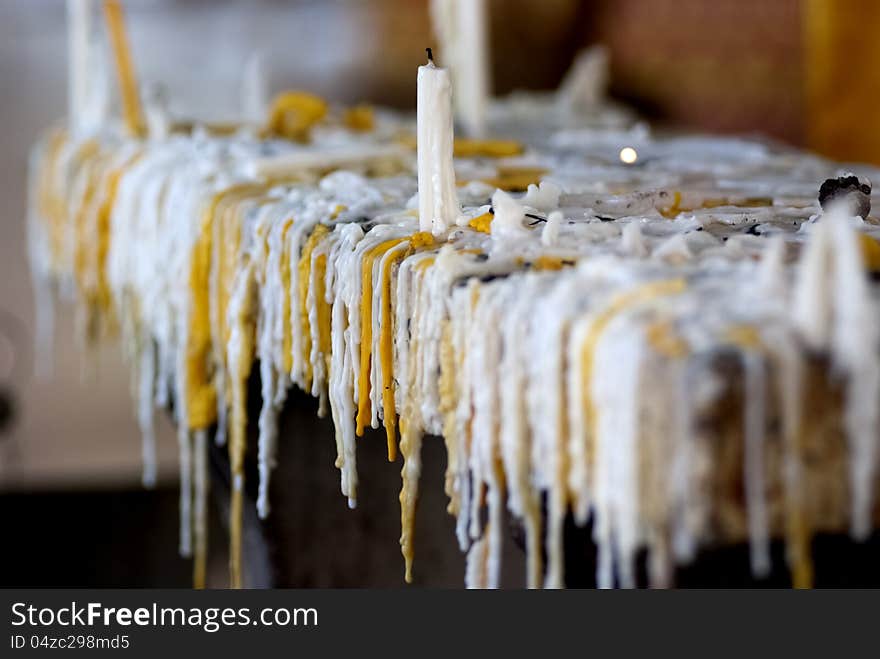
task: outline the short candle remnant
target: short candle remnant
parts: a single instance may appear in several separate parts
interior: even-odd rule
[[[846,210],[852,215],[866,219],[871,209],[871,202],[870,197],[872,189],[871,182],[866,179],[859,179],[855,174],[847,174],[834,179],[826,179],[820,187],[819,201],[823,210],[827,211],[833,202],[844,201]]]
[[[434,66],[431,48],[427,49],[429,62],[418,68],[417,115],[419,217],[420,230],[438,235],[444,234],[461,213],[456,190],[453,155],[452,88],[448,70]]]

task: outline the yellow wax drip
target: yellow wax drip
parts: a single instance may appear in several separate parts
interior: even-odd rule
[[[403,458],[403,466],[401,471],[402,485],[399,497],[401,509],[401,535],[400,540],[401,552],[405,560],[405,581],[411,584],[414,556],[414,531],[415,511],[418,495],[418,485],[419,469],[412,467],[412,461],[417,460],[421,449],[421,429],[416,421],[415,404],[408,392],[399,421],[400,439],[399,449]],[[420,261],[413,270],[421,275],[435,263],[435,257],[431,256]],[[410,346],[411,355],[416,355],[420,349],[418,337],[412,336]]]
[[[396,437],[396,429],[397,421],[392,373],[393,367],[393,326],[391,312],[391,273],[393,265],[399,263],[411,253],[412,247],[412,242],[408,250],[404,250],[390,258],[385,263],[380,276],[382,295],[382,303],[380,325],[379,355],[382,372],[382,390],[383,422],[386,432],[388,459],[389,463],[395,461],[397,456]]]
[[[280,235],[281,251],[279,267],[282,284],[282,367],[285,373],[290,374],[292,367],[292,339],[291,310],[292,305],[291,276],[291,259],[290,246],[287,237],[294,220],[290,218],[285,221]]]
[[[215,422],[217,411],[217,394],[213,378],[213,356],[214,350],[211,339],[211,322],[209,297],[213,224],[222,209],[221,204],[254,192],[256,187],[247,183],[227,189],[215,195],[206,206],[200,219],[197,239],[192,249],[188,284],[190,299],[189,333],[186,351],[186,371],[187,417],[185,421],[190,429],[205,429]]]
[[[301,354],[304,366],[305,391],[310,391],[313,377],[313,368],[310,357],[311,353],[311,338],[310,323],[307,305],[307,299],[313,251],[320,241],[329,233],[329,229],[325,225],[317,224],[302,249],[302,253],[298,265],[298,290],[300,309],[302,348]]]
[[[576,263],[570,258],[546,255],[541,255],[532,260],[532,268],[536,270],[546,270],[557,271],[567,267],[573,266]]]
[[[319,347],[319,355],[325,359],[325,373],[329,373],[331,354],[331,306],[325,298],[326,290],[325,278],[327,263],[327,254],[321,253],[315,259],[315,283],[316,287],[315,296],[317,308],[317,314]]]
[[[360,368],[358,382],[358,407],[356,419],[356,436],[363,436],[364,429],[369,423],[371,408],[369,396],[369,381],[371,360],[372,320],[372,270],[375,259],[402,242],[407,238],[397,238],[382,242],[369,250],[364,256],[361,266],[361,301],[360,305],[361,325],[360,360]]]
[[[104,15],[115,57],[125,124],[129,134],[135,137],[143,137],[145,133],[145,126],[137,82],[131,55],[129,42],[125,27],[123,10],[119,0],[104,0]]]

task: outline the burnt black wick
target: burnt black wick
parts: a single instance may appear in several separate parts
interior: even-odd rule
[[[434,63],[433,53],[431,47],[425,48],[427,55],[428,60],[430,63]]]
[[[534,226],[539,223],[548,221],[544,218],[534,214],[528,213],[524,213],[525,217],[533,219],[534,221],[529,223],[529,226]],[[495,214],[495,209],[491,205],[488,212],[493,215]]]
[[[846,204],[849,212],[854,215],[858,215],[866,219],[871,209],[871,197],[872,188],[870,183],[867,179],[863,180],[852,174],[846,174],[837,178],[826,179],[822,184],[819,191],[818,200],[823,211],[827,211],[834,202],[839,201]]]

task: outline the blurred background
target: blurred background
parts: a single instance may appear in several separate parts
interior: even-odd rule
[[[188,586],[190,566],[177,556],[176,444],[167,419],[160,430],[160,487],[147,493],[140,488],[140,449],[128,379],[115,344],[84,355],[75,342],[70,310],[60,310],[52,378],[33,378],[33,308],[25,245],[26,163],[29,149],[42,131],[65,114],[67,89],[65,3],[61,0],[1,0],[0,7],[0,267],[0,508],[8,530],[0,554],[0,585]],[[841,159],[880,162],[880,131],[874,107],[880,96],[880,3],[867,0],[491,0],[492,85],[497,96],[518,89],[553,89],[559,82],[576,52],[598,42],[610,49],[611,94],[655,122],[711,131],[764,134]],[[415,0],[129,0],[125,4],[136,69],[141,80],[166,86],[174,115],[220,121],[240,114],[241,82],[248,57],[259,50],[265,56],[271,91],[301,87],[342,103],[365,101],[414,110],[415,69],[432,37],[426,2]],[[360,585],[366,582],[364,562],[354,559],[350,546],[380,543],[369,551],[371,585],[401,585],[396,509],[397,466],[381,466],[380,504],[351,514],[337,494],[337,474],[324,455],[289,455],[306,465],[291,475],[292,500],[311,492],[304,510],[276,512],[283,527],[272,532],[293,537],[285,546],[296,548],[298,564],[283,571],[290,585]],[[460,585],[463,567],[440,499],[423,504],[425,564],[437,567],[422,583]],[[269,547],[260,559],[280,564],[286,559]],[[346,557],[329,561],[322,538]],[[436,451],[436,474],[442,474],[443,451]]]

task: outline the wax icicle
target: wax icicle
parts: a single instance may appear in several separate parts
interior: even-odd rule
[[[749,393],[744,400],[744,435],[745,445],[744,474],[745,492],[747,503],[751,564],[753,574],[758,578],[764,578],[771,569],[769,550],[769,530],[766,500],[765,447],[765,402],[766,393],[764,363],[760,356],[749,350],[743,353],[744,387]]]
[[[139,426],[142,436],[142,482],[144,487],[151,488],[156,485],[157,468],[156,441],[154,423],[154,402],[156,353],[152,338],[148,337],[141,339],[140,353],[138,403],[138,418]]]
[[[194,455],[194,547],[193,584],[195,589],[203,589],[206,585],[206,576],[208,545],[208,526],[207,522],[209,477],[208,468],[208,447],[207,430],[198,430],[194,435],[194,443],[193,447]]]
[[[179,448],[180,472],[180,485],[179,508],[180,521],[179,538],[179,553],[184,557],[190,557],[192,553],[192,512],[193,490],[192,478],[193,470],[192,437],[185,424],[180,424],[177,431]]]

